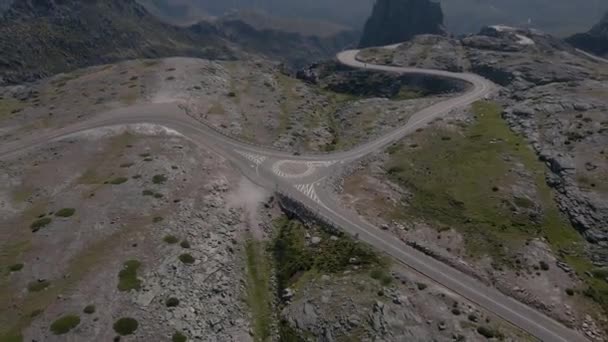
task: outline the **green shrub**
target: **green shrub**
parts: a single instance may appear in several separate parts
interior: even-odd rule
[[[163,241],[169,244],[177,244],[175,243],[179,242],[178,238],[172,235],[168,235],[163,238]]]
[[[8,268],[10,272],[17,272],[23,269],[24,265],[25,264],[19,263],[18,264],[14,264],[10,266]]]
[[[481,335],[489,339],[497,336],[497,332],[492,329],[485,326],[481,326],[477,328],[477,332]]]
[[[131,162],[128,163],[125,163],[120,165],[121,168],[129,168],[133,166],[135,164]]]
[[[114,323],[113,328],[115,332],[123,336],[130,335],[134,333],[138,328],[138,323],[136,319],[130,318],[126,317],[128,318],[121,318]]]
[[[167,307],[174,307],[178,306],[180,302],[179,299],[175,298],[176,297],[171,297],[166,300],[165,303]]]
[[[96,311],[96,307],[93,305],[87,305],[83,310],[84,313],[88,314],[92,314]]]
[[[194,256],[193,258],[190,254],[184,253],[186,254],[181,254],[179,257],[179,259],[182,263],[187,264],[193,264],[195,261]]]
[[[154,192],[150,190],[143,190],[142,193],[143,196],[154,196]]]
[[[141,281],[137,277],[137,272],[141,265],[141,263],[137,260],[129,260],[123,264],[123,269],[119,273],[118,277],[119,277],[118,289],[121,291],[139,290],[141,286]]]
[[[180,244],[181,247],[185,249],[189,249],[191,247],[189,242],[187,240],[183,240]]]
[[[46,280],[36,280],[38,281],[33,281],[29,283],[27,287],[29,292],[39,292],[45,289],[49,286],[50,286],[50,281]]]
[[[158,223],[163,221],[164,219],[165,218],[158,216],[160,217],[154,217],[153,220],[154,223]]]
[[[65,218],[70,217],[74,215],[76,211],[76,209],[72,208],[63,208],[55,213],[55,216],[59,217],[63,217]]]
[[[608,278],[608,268],[594,268],[591,272],[594,278],[604,279]]]
[[[373,269],[370,273],[370,276],[374,279],[379,281],[383,286],[389,286],[392,281],[393,280],[390,274],[389,274],[384,270],[379,268],[375,268],[377,269]]]
[[[569,288],[568,287],[565,291],[568,296],[573,296],[575,293],[573,289]]]
[[[548,263],[544,261],[540,261],[539,263],[540,269],[544,271],[548,271],[549,269],[550,268]]]
[[[393,166],[388,169],[388,174],[393,175],[400,173],[404,171],[404,168],[400,166]]]
[[[36,309],[31,312],[30,312],[29,316],[30,318],[34,318],[38,316],[43,313],[43,310],[41,309]]]
[[[155,193],[154,196],[154,198],[159,199],[164,197],[164,195],[160,193]]]
[[[33,222],[30,226],[32,232],[36,232],[50,224],[52,221],[52,219],[48,217],[43,217]]]
[[[183,334],[180,332],[175,332],[172,337],[172,342],[185,342],[187,341],[187,337]]]
[[[422,283],[417,283],[417,286],[418,290],[422,291],[426,289],[428,286],[426,284]]]
[[[71,330],[78,326],[80,322],[79,316],[75,315],[67,315],[58,319],[51,324],[50,329],[55,335],[59,335],[68,333]]]
[[[329,272],[334,273],[343,271],[351,266],[351,259],[356,259],[359,266],[379,265],[383,264],[382,260],[368,246],[346,237],[341,237],[336,240],[330,239],[325,240],[322,244],[320,251],[314,255],[314,264],[315,268],[322,272]]]
[[[278,264],[277,280],[279,289],[287,288],[297,275],[313,269],[321,273],[335,273],[345,271],[352,266],[352,258],[360,266],[370,270],[376,268],[383,269],[386,265],[385,261],[365,245],[345,236],[334,239],[330,238],[322,239],[322,242],[315,246],[310,246],[305,239],[306,228],[299,222],[294,220],[284,220],[277,222],[279,233],[274,239],[270,247],[274,259]],[[378,274],[378,280],[386,284],[390,277],[382,277]]]
[[[155,175],[154,177],[153,175],[152,182],[155,184],[162,184],[166,182],[167,181],[167,177],[164,175]]]
[[[124,183],[128,181],[128,178],[124,177],[118,177],[113,179],[109,182],[109,183],[113,185],[119,185]]]

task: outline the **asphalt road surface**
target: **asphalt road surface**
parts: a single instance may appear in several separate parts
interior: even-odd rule
[[[439,117],[445,116],[453,109],[465,107],[494,93],[498,88],[491,82],[474,74],[367,64],[356,60],[357,50],[341,52],[337,57],[340,62],[351,67],[403,74],[429,75],[464,81],[470,85],[464,93],[428,107],[417,113],[403,126],[377,139],[360,145],[350,150],[333,153],[296,156],[290,153],[243,143],[222,134],[192,118],[178,104],[152,104],[129,107],[105,113],[93,119],[51,131],[43,132],[0,146],[0,158],[6,160],[30,149],[43,146],[52,141],[68,138],[72,135],[89,130],[103,127],[144,123],[160,125],[174,130],[203,148],[210,149],[228,159],[247,177],[257,184],[271,190],[276,190],[300,202],[329,221],[394,258],[398,262],[411,268],[435,282],[475,303],[543,341],[558,342],[587,341],[583,336],[535,310],[468,276],[408,246],[390,234],[366,222],[355,213],[341,207],[334,199],[334,194],[323,184],[326,178],[337,173],[342,167],[367,155],[381,150]]]

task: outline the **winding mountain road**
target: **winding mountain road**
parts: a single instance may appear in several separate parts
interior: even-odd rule
[[[403,126],[377,139],[360,145],[350,150],[327,154],[294,156],[290,153],[242,143],[220,133],[187,115],[177,104],[152,104],[130,107],[108,112],[86,121],[31,137],[23,137],[18,141],[0,146],[0,158],[7,160],[27,150],[46,145],[51,141],[68,138],[72,135],[93,129],[111,126],[147,123],[160,125],[175,130],[198,145],[212,150],[228,159],[252,181],[265,188],[278,191],[307,206],[329,221],[394,258],[398,262],[411,268],[437,283],[475,303],[543,341],[560,342],[587,341],[583,336],[535,310],[505,295],[493,288],[484,285],[477,280],[408,246],[392,235],[370,224],[354,213],[341,207],[334,199],[334,195],[324,184],[324,179],[337,173],[344,165],[372,153],[379,151],[439,117],[447,115],[452,109],[465,107],[494,93],[497,88],[492,82],[474,74],[367,64],[356,60],[357,50],[341,52],[337,57],[340,62],[351,67],[403,74],[415,74],[447,78],[466,82],[470,85],[464,93],[428,107],[417,113]]]

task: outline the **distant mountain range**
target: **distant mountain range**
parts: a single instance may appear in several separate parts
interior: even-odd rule
[[[178,55],[212,58],[233,58],[235,54],[228,41],[224,39],[217,33],[217,29],[211,25],[203,23],[190,28],[175,27],[162,22],[133,0],[20,0],[13,3],[0,19],[0,83],[13,83],[35,79],[84,66],[114,62],[119,60],[137,58],[153,58]]]
[[[608,10],[608,1],[602,0],[434,0],[441,3],[445,16],[445,24],[448,31],[455,33],[477,33],[482,26],[497,24],[516,26],[534,27],[558,36],[566,36],[586,30],[600,19],[602,13]],[[221,16],[233,9],[254,9],[263,11],[273,16],[304,19],[317,21],[321,20],[331,22],[361,30],[376,0],[229,0],[140,0],[141,2],[158,8],[163,7],[168,16],[178,21],[183,13],[205,13],[200,17]],[[188,14],[184,20],[188,21],[192,15]]]
[[[360,34],[339,25],[318,21],[314,23],[303,20],[288,20],[266,16],[256,12],[236,12],[213,21],[202,21],[190,26],[174,26],[149,13],[148,9],[134,0],[21,0],[11,3],[1,0],[5,7],[0,19],[0,84],[15,83],[29,81],[82,67],[138,58],[157,58],[173,56],[183,56],[213,59],[233,59],[248,53],[262,54],[295,68],[320,60],[332,57],[338,51],[355,44]]]

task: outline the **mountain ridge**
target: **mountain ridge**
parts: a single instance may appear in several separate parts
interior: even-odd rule
[[[584,33],[579,33],[567,38],[566,41],[580,49],[604,57],[608,56],[608,12],[606,12],[601,20],[588,31]]]
[[[13,3],[0,19],[0,49],[4,52],[0,58],[0,84],[5,83],[11,84],[29,81],[82,67],[115,62],[121,60],[139,58],[155,58],[181,55],[202,58],[235,59],[236,52],[226,40],[222,39],[212,25],[200,24],[194,29],[182,28],[166,24],[147,12],[145,8],[133,0],[111,0],[107,1],[91,0],[80,1],[68,0],[24,0]]]

